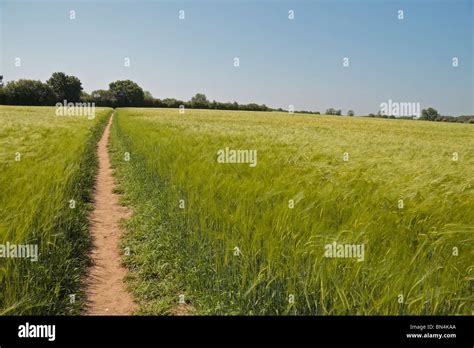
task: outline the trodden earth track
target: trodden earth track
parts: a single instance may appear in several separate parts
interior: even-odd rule
[[[92,245],[91,254],[92,264],[88,272],[85,284],[87,297],[85,311],[85,315],[128,315],[133,313],[137,307],[130,294],[126,291],[123,279],[126,273],[126,269],[122,264],[119,245],[121,236],[120,220],[127,217],[131,214],[127,208],[119,204],[119,196],[114,192],[115,182],[109,154],[107,148],[111,126],[114,117],[115,111],[110,118],[98,145],[97,152],[99,164],[94,195],[94,208],[90,218],[90,228],[92,239]]]

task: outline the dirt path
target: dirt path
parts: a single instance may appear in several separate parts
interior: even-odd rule
[[[121,232],[119,225],[120,220],[129,216],[129,211],[119,204],[119,196],[112,191],[115,186],[107,146],[114,113],[110,119],[102,137],[98,144],[99,169],[96,181],[94,210],[90,217],[91,232],[93,240],[92,253],[92,264],[86,282],[86,292],[87,296],[86,315],[130,315],[136,307],[131,296],[125,289],[123,282],[126,270],[121,263],[121,253],[119,247]]]

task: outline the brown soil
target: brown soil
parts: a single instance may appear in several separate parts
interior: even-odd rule
[[[190,304],[184,303],[186,304],[178,304],[175,308],[172,314],[176,316],[187,316],[192,315],[193,309],[192,305]]]
[[[96,181],[94,209],[90,217],[90,222],[92,238],[92,264],[86,282],[86,292],[87,296],[86,315],[130,315],[137,307],[131,296],[126,290],[123,281],[126,271],[122,264],[120,247],[121,231],[119,225],[120,220],[130,215],[129,210],[119,204],[119,196],[113,192],[115,184],[110,163],[110,159],[107,147],[111,126],[114,115],[112,115],[98,144],[99,169]]]

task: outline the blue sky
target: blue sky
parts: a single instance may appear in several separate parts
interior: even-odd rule
[[[1,18],[1,54],[0,71],[6,81],[27,78],[45,80],[56,70],[80,77],[86,91],[106,88],[111,81],[130,78],[159,98],[174,97],[187,100],[197,92],[205,93],[210,100],[266,103],[270,106],[277,107],[325,111],[329,107],[355,110],[357,114],[376,113],[383,101],[420,102],[422,108],[433,106],[446,115],[474,114],[473,71],[474,0],[412,0],[406,1],[372,0],[293,1],[253,1],[237,0],[215,1],[13,1],[0,0]],[[288,20],[288,10],[295,10],[295,20]],[[459,67],[452,67],[452,57],[459,57]],[[70,21],[69,10],[76,10],[76,19]],[[185,21],[178,18],[179,10],[185,10]],[[404,20],[397,19],[398,10],[404,10]],[[124,67],[125,56],[130,58],[131,67]],[[240,67],[234,67],[233,57],[239,57]],[[343,67],[343,57],[349,57],[349,67]],[[21,58],[21,67],[15,67],[15,57]]]

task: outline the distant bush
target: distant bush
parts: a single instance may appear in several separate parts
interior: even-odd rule
[[[231,110],[254,111],[272,111],[272,109],[263,104],[261,105],[255,103],[245,104],[239,104],[236,102],[220,102],[213,100],[213,101],[209,103],[209,109],[222,110]],[[284,110],[280,108],[280,109],[276,111],[284,111]]]
[[[431,107],[427,109],[423,109],[422,112],[421,119],[424,120],[434,121],[440,116],[437,110]]]
[[[97,106],[101,106],[112,107],[116,102],[109,90],[96,90],[91,93],[91,99]]]
[[[342,111],[340,110],[341,109],[337,110],[333,108],[330,108],[326,110],[326,114],[329,115],[342,115]]]
[[[155,98],[153,98],[152,94],[148,91],[144,91],[144,97],[143,106],[146,107],[155,107]]]
[[[4,90],[3,86],[0,86],[0,104],[4,104],[5,102],[5,97]]]
[[[205,94],[199,93],[198,93],[190,99],[190,104],[192,108],[203,109],[208,109],[209,107],[209,102]]]
[[[38,80],[31,80],[21,79],[17,81],[8,82],[6,86],[2,87],[3,91],[3,97],[5,104],[14,105],[30,105],[34,106],[49,105],[54,105],[56,97],[53,90],[47,85]]]
[[[143,89],[136,83],[130,80],[119,80],[109,84],[109,91],[111,98],[114,102],[114,106],[120,107],[131,106],[143,106],[145,97]]]
[[[185,102],[174,98],[166,98],[161,101],[161,107],[175,108],[179,108],[180,105],[184,105],[187,106]]]
[[[320,112],[318,111],[307,111],[303,110],[301,111],[295,111],[295,113],[310,114],[318,114],[319,116]]]

